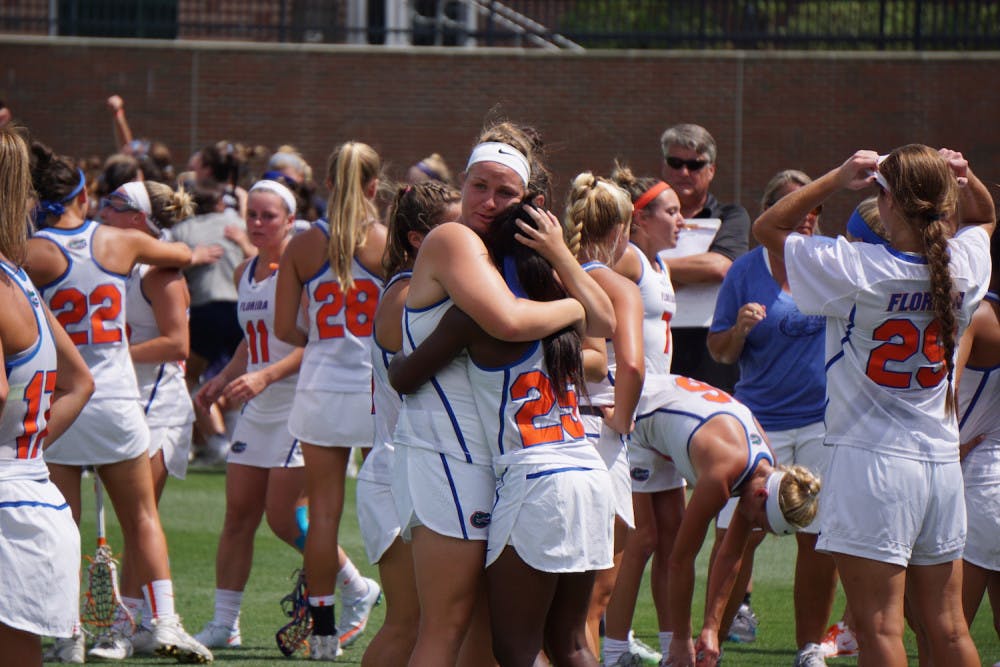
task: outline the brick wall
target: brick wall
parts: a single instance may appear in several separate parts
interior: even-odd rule
[[[713,190],[723,201],[737,199],[755,213],[763,186],[775,171],[793,166],[815,176],[843,160],[858,147],[882,150],[913,141],[963,150],[985,181],[1000,182],[1000,86],[1000,54],[854,54],[743,52],[589,52],[583,55],[530,51],[356,48],[339,46],[185,42],[137,42],[0,36],[0,96],[37,137],[62,152],[80,156],[113,151],[112,125],[103,100],[111,93],[122,94],[135,135],[158,138],[170,145],[180,167],[195,148],[221,138],[263,145],[295,144],[319,171],[333,146],[349,138],[370,142],[390,164],[390,175],[400,176],[406,166],[432,151],[440,152],[458,172],[485,117],[493,110],[538,126],[547,142],[560,197],[572,175],[585,168],[607,173],[615,156],[628,160],[638,173],[659,173],[659,133],[675,122],[697,122],[711,130],[719,145],[719,165]],[[825,216],[828,230],[838,231],[858,196],[842,194],[832,199]]]

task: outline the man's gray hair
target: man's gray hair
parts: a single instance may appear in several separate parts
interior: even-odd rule
[[[689,149],[707,157],[710,163],[714,164],[716,160],[717,150],[715,141],[711,134],[703,127],[695,124],[677,124],[665,130],[661,137],[661,150],[665,160],[670,146],[677,146]]]

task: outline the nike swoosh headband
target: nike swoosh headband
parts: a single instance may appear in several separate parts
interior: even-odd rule
[[[473,165],[480,162],[493,162],[501,164],[513,170],[521,179],[526,188],[530,177],[530,169],[528,160],[520,151],[507,144],[496,142],[485,142],[476,145],[470,156],[466,169],[467,170]]]

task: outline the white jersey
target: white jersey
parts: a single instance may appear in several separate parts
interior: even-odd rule
[[[580,397],[580,404],[597,407],[614,406],[614,381],[616,366],[614,347],[611,339],[606,339],[607,361],[607,375],[600,383],[587,381],[587,388],[588,397]],[[601,269],[612,271],[609,267],[599,262],[590,261],[581,266],[588,273]]]
[[[183,362],[171,361],[159,363],[134,363],[139,392],[139,403],[145,413],[147,424],[153,427],[186,425],[194,422],[194,410],[186,383]],[[141,264],[135,266],[127,281],[126,290],[126,316],[128,339],[131,345],[149,341],[161,335],[151,303],[143,291],[142,280],[152,267]]]
[[[963,474],[966,486],[1000,484],[1000,365],[982,368],[967,365],[963,372],[958,394],[958,411],[961,442],[967,442],[980,435],[985,435],[985,439],[970,452],[962,462]],[[985,298],[1000,304],[1000,295],[990,292]]]
[[[676,299],[668,268],[657,255],[658,272],[643,252],[633,244],[632,249],[639,258],[642,266],[642,273],[637,283],[643,303],[643,341],[647,382],[670,374],[673,350],[670,322],[676,312]]]
[[[100,224],[92,220],[86,220],[81,226],[73,229],[49,228],[36,232],[35,237],[48,239],[58,246],[66,258],[68,266],[64,274],[52,282],[39,288],[50,308],[75,344],[93,375],[95,389],[91,400],[104,399],[138,399],[139,393],[127,342],[125,297],[127,276],[109,271],[100,265],[92,254],[93,237]]]
[[[326,261],[316,274],[306,281],[304,287],[308,297],[308,340],[299,374],[298,389],[337,392],[370,392],[372,379],[370,347],[374,316],[382,288],[382,281],[353,258],[352,263],[353,288],[345,295],[339,282]],[[324,219],[314,223],[329,238],[329,225]]]
[[[474,398],[467,367],[468,354],[464,350],[430,380],[413,393],[404,396],[394,437],[394,444],[439,452],[462,461],[483,466],[492,466],[492,456]],[[424,308],[405,308],[403,319],[403,352],[409,354],[430,335],[453,303],[449,296],[440,301]]]
[[[904,253],[887,246],[812,238],[792,233],[785,242],[785,259],[792,295],[802,313],[826,315],[827,442],[874,450],[885,454],[933,462],[958,461],[958,428],[955,416],[946,412],[947,381],[942,348],[938,343],[940,325],[934,316],[926,260],[921,256]],[[950,269],[956,295],[957,342],[986,291],[990,273],[989,238],[980,227],[964,230],[949,241]]]
[[[655,402],[651,401],[648,411],[637,415],[632,440],[635,445],[653,450],[671,460],[688,484],[697,485],[697,475],[690,457],[690,443],[697,430],[713,417],[725,414],[737,418],[745,429],[748,445],[747,462],[741,474],[729,488],[733,493],[754,471],[762,459],[774,466],[775,462],[771,451],[748,408],[727,393],[703,382],[675,374],[664,387],[657,391]]]
[[[377,340],[373,335],[371,350],[373,370],[373,403],[375,415],[375,434],[373,446],[358,474],[358,478],[385,484],[391,484],[394,453],[393,439],[402,402],[402,396],[392,388],[388,378],[388,367],[395,353],[380,346]],[[394,276],[385,284],[385,291],[397,281],[410,279],[413,271],[403,271]]]
[[[579,413],[575,388],[571,385],[566,387],[562,398],[558,397],[544,362],[543,345],[536,340],[521,359],[506,366],[491,368],[482,367],[469,359],[468,371],[477,408],[491,448],[497,470],[512,464],[571,466],[605,470],[604,462],[587,439]]]
[[[18,353],[5,355],[4,360],[8,389],[7,398],[0,416],[0,481],[20,479],[48,479],[48,471],[42,457],[42,450],[52,393],[55,389],[57,361],[54,339],[38,294],[30,280],[23,270],[1,261],[0,268],[23,292],[35,314],[38,336],[33,345]]]
[[[253,278],[258,259],[254,258],[245,269],[238,284],[237,317],[247,343],[247,373],[257,372],[284,359],[297,348],[281,340],[274,333],[276,271],[272,271],[265,279],[258,281]],[[262,418],[287,418],[295,395],[299,375],[291,374],[269,385],[244,407],[243,413]]]

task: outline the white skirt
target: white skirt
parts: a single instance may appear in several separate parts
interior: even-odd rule
[[[134,399],[103,399],[88,401],[76,420],[54,444],[45,450],[44,457],[46,463],[69,465],[101,465],[130,460],[148,452],[150,444],[150,434],[142,409]]]
[[[632,483],[627,449],[624,437],[607,427],[601,417],[586,414],[581,416],[588,440],[592,442],[607,465],[611,480],[615,514],[623,520],[629,528],[635,528],[632,500]]]
[[[352,447],[371,448],[374,440],[374,417],[370,392],[355,392],[349,393],[308,390],[296,392],[288,422],[288,429],[295,438],[307,444],[330,447]]]
[[[152,458],[162,450],[165,467],[169,474],[178,479],[185,479],[192,443],[192,424],[184,425],[160,426],[150,426],[150,445],[148,451],[149,457]]]
[[[391,485],[372,481],[359,477],[357,482],[356,501],[359,527],[369,561],[372,565],[378,563],[386,551],[401,534],[401,528],[392,492]]]
[[[227,463],[231,463],[262,468],[285,468],[302,467],[304,463],[300,443],[290,433],[287,419],[265,420],[250,414],[243,414],[239,418],[233,432],[233,441],[227,455]]]
[[[1000,485],[990,484],[969,486],[965,487],[965,496],[967,515],[967,534],[963,559],[972,564],[991,571],[1000,571],[1000,517]]]

